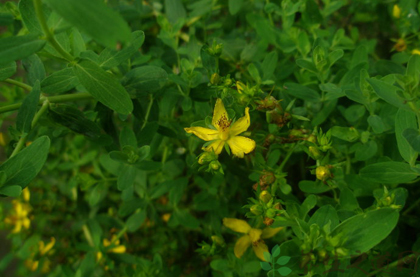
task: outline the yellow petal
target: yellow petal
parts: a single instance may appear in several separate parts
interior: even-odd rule
[[[111,245],[111,241],[109,241],[109,240],[105,238],[104,240],[103,238],[103,243],[104,247],[107,247]]]
[[[273,228],[267,227],[263,229],[261,237],[263,239],[270,238],[274,236],[276,234],[283,229],[283,227]]]
[[[27,217],[23,219],[22,220],[22,224],[24,228],[29,229],[30,225],[30,221]]]
[[[228,115],[225,108],[223,103],[221,99],[217,99],[214,110],[212,121],[212,125],[218,129],[224,129],[228,127],[229,125],[229,120]]]
[[[234,248],[234,253],[237,258],[241,258],[242,256],[249,247],[251,245],[251,241],[248,235],[245,235],[243,236],[237,240],[237,241]]]
[[[263,253],[266,252],[268,252],[268,248],[264,241],[262,240],[261,240],[256,243],[253,244],[253,248],[254,252],[258,258],[262,260],[263,261],[265,261]]]
[[[240,158],[244,158],[244,154],[248,154],[254,150],[256,145],[254,140],[241,136],[234,136],[236,137],[231,137],[227,142],[231,150],[234,155]]]
[[[22,227],[22,225],[20,221],[17,221],[15,224],[15,226],[13,230],[12,229],[12,233],[19,233],[21,231]]]
[[[250,124],[249,108],[247,107],[245,110],[245,116],[244,116],[239,119],[231,126],[230,131],[230,135],[231,137],[236,136],[243,132],[244,132],[249,128]]]
[[[214,130],[202,127],[193,127],[189,128],[184,128],[184,129],[187,133],[191,133],[195,135],[201,139],[207,141],[215,140],[219,138],[219,132],[216,130]]]
[[[26,202],[29,202],[30,200],[30,192],[27,186],[22,192],[23,198]]]
[[[116,247],[111,249],[110,252],[121,254],[121,253],[125,253],[126,251],[126,247],[124,245],[120,245]]]
[[[55,239],[56,238],[52,237],[50,242],[44,247],[44,244],[42,240],[41,242],[40,240],[40,245],[39,249],[40,255],[44,255],[50,251],[53,247],[55,244]],[[41,248],[41,243],[42,241],[42,246]]]
[[[251,227],[246,221],[233,218],[224,218],[223,221],[224,226],[225,226],[236,232],[247,234],[251,229]]]
[[[249,234],[250,238],[253,243],[259,241],[261,237],[262,231],[263,230],[259,229],[252,228],[249,232]]]
[[[213,150],[215,153],[215,154],[219,155],[222,152],[225,141],[221,140],[216,140],[209,145],[209,146],[201,148],[205,151],[207,151],[209,152]]]

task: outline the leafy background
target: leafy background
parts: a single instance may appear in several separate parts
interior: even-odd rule
[[[418,228],[418,153],[420,149],[418,88],[420,67],[419,4],[416,0],[400,1],[293,0],[273,1],[252,0],[144,1],[20,0],[1,3],[0,10],[1,150],[3,162],[0,166],[1,225],[10,243],[0,262],[0,271],[24,276],[265,276],[258,259],[250,249],[239,260],[232,252],[239,234],[223,226],[222,218],[244,218],[253,228],[286,227],[266,242],[268,246],[280,245],[281,255],[292,257],[287,264],[293,275],[321,276],[418,275],[414,266],[419,251]],[[231,119],[241,117],[246,106],[251,107],[251,126],[245,134],[257,142],[256,150],[241,160],[224,152],[216,159],[201,161],[203,141],[185,134],[184,127],[209,125],[216,98],[222,98]],[[32,225],[13,233],[9,231],[16,225],[17,203],[22,204]],[[40,244],[47,244],[52,238],[56,241],[52,249],[44,253]],[[336,269],[332,257],[339,259],[341,272]],[[404,267],[398,262],[402,257],[409,261]],[[269,197],[261,197],[261,190],[268,191]],[[29,201],[22,189],[31,191]]]

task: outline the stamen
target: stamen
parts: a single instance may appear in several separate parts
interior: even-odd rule
[[[217,122],[218,126],[222,129],[227,129],[230,125],[231,123],[232,122],[227,119],[226,115],[222,115],[220,119]]]

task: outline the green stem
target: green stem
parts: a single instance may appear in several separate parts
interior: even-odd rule
[[[417,253],[413,253],[391,263],[387,265],[383,268],[380,268],[370,273],[369,276],[375,276],[382,271],[388,271],[390,268],[395,267],[401,264],[406,264],[407,259],[412,259],[410,258],[416,257]]]
[[[93,97],[88,93],[77,93],[75,94],[71,94],[55,96],[47,97],[41,97],[39,104],[43,104],[43,103],[46,99],[50,103],[58,103],[69,102],[78,100],[82,100],[93,99]],[[23,103],[18,103],[10,105],[4,107],[0,107],[0,113],[10,112],[11,111],[18,110],[22,104]]]
[[[46,37],[46,39],[63,58],[70,62],[74,60],[74,57],[64,50],[62,47],[56,40],[53,33],[51,31],[48,26],[42,10],[42,4],[41,0],[34,0],[34,6],[36,15],[43,31]]]
[[[9,78],[4,80],[3,81],[3,82],[15,85],[24,89],[28,91],[31,91],[32,89],[32,87],[26,84],[16,80],[10,79]]]
[[[120,237],[124,235],[126,233],[127,229],[127,227],[124,227],[114,238],[111,242],[111,245],[115,245],[115,242],[120,239]]]
[[[150,95],[150,100],[149,104],[147,108],[146,114],[144,120],[144,122],[141,128],[142,129],[146,126],[148,119],[148,118],[150,114],[151,109],[153,104],[153,100],[154,100],[152,95]]]
[[[288,161],[292,154],[296,146],[296,144],[290,149],[289,149],[285,157],[279,167],[280,172],[282,172],[283,169],[286,164],[287,160]]]
[[[45,112],[48,108],[49,107],[49,103],[48,100],[44,100],[43,104],[41,108],[35,115],[32,121],[31,127],[33,128],[35,126],[39,119]],[[15,148],[10,157],[10,158],[14,156],[23,148],[26,141],[27,135],[25,132],[20,138]]]
[[[405,211],[401,214],[405,216],[406,215],[412,210],[419,204],[420,204],[420,199],[417,200],[417,201],[413,203],[410,207],[405,210]]]

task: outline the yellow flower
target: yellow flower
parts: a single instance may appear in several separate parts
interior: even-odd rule
[[[22,229],[22,227],[26,229],[29,229],[30,225],[30,220],[28,216],[30,209],[29,205],[22,203],[17,200],[13,200],[12,202],[13,206],[13,210],[12,214],[5,218],[4,222],[10,225],[14,225],[14,230],[13,228],[12,233],[19,233]]]
[[[413,55],[420,55],[420,50],[418,49],[413,49],[411,53]]]
[[[36,271],[38,269],[39,261],[35,261],[31,259],[27,259],[25,262],[25,266],[30,270],[32,271]]]
[[[28,187],[26,187],[26,188],[22,190],[22,196],[25,202],[29,202],[30,200],[30,192]]]
[[[217,154],[220,154],[226,142],[228,144],[233,154],[238,157],[243,158],[245,154],[252,152],[255,148],[255,141],[249,138],[238,135],[247,130],[250,125],[249,107],[245,108],[245,116],[240,118],[234,123],[232,125],[221,99],[217,99],[212,120],[212,124],[216,129],[211,129],[200,127],[183,128],[187,133],[191,133],[206,141],[212,141],[209,146],[202,148],[206,151],[213,151]]]
[[[113,242],[113,246],[106,251],[119,254],[127,252],[126,251],[126,249],[125,245],[120,245],[120,240],[116,240],[116,236],[114,235],[113,234],[111,241],[107,239],[104,239],[103,242],[104,247],[110,247]]]
[[[258,229],[252,228],[246,221],[233,218],[223,218],[223,224],[227,227],[236,232],[246,234],[237,240],[234,249],[234,253],[237,258],[241,258],[247,249],[252,245],[254,252],[259,259],[265,261],[263,254],[264,252],[268,252],[268,248],[263,239],[270,238],[279,232],[284,227],[273,228],[267,227],[263,229]]]
[[[392,10],[393,17],[399,19],[401,16],[401,10],[400,8],[396,3],[393,7],[393,12]]]
[[[54,237],[51,237],[51,241],[46,245],[45,244],[43,241],[39,241],[39,252],[41,256],[43,256],[49,252],[54,246],[56,241]]]

